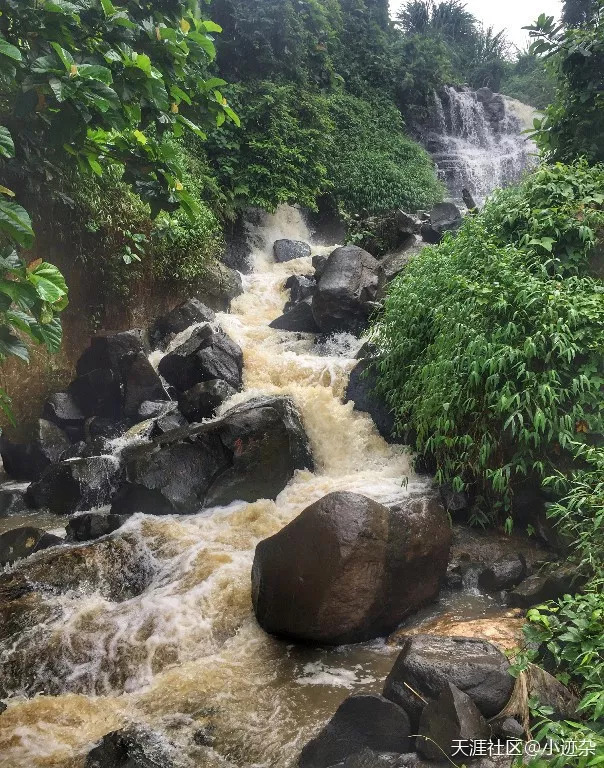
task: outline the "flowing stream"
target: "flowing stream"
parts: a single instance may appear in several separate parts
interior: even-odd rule
[[[280,530],[309,504],[333,490],[357,491],[381,501],[391,501],[426,483],[412,473],[403,448],[386,444],[369,418],[341,400],[359,341],[343,334],[317,345],[313,336],[274,331],[267,324],[281,313],[288,294],[282,288],[287,276],[312,272],[310,258],[275,265],[272,258],[272,242],[281,236],[311,241],[300,212],[285,206],[253,232],[255,272],[245,278],[245,292],[233,303],[232,314],[220,314],[219,323],[244,349],[245,371],[244,388],[223,409],[262,393],[289,395],[296,401],[312,446],[317,472],[299,471],[276,500],[234,504],[188,516],[134,516],[114,537],[127,539],[147,566],[148,584],[139,596],[113,602],[95,583],[52,598],[50,616],[11,648],[2,649],[18,663],[28,649],[32,673],[55,694],[27,698],[17,690],[0,722],[0,764],[1,768],[82,767],[87,751],[102,735],[132,721],[148,724],[177,745],[179,765],[209,768],[255,766],[292,768],[300,749],[351,691],[380,690],[398,650],[383,641],[324,650],[288,645],[265,634],[254,621],[250,595],[250,571],[256,542]],[[212,746],[203,746],[195,735],[202,727],[214,737]],[[470,610],[482,616],[484,603]]]

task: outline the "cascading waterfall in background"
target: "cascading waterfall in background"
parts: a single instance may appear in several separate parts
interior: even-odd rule
[[[448,86],[433,94],[433,109],[431,119],[422,129],[423,141],[433,157],[440,177],[446,185],[452,198],[460,202],[464,186],[469,190],[478,204],[482,204],[487,196],[497,188],[506,186],[518,180],[525,170],[536,164],[536,146],[523,131],[530,127],[535,111],[530,107],[484,88],[475,91]]]

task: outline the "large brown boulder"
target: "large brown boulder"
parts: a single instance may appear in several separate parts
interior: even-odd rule
[[[327,495],[307,508],[280,532],[257,545],[252,572],[252,593],[254,609],[259,623],[268,632],[297,640],[326,644],[338,644],[363,641],[388,633],[408,615],[436,598],[446,571],[451,535],[447,519],[438,499],[433,495],[411,496],[396,508],[390,509],[364,496],[345,491]]]
[[[366,325],[374,306],[378,284],[377,272],[379,264],[371,254],[357,246],[346,246],[335,249],[329,257],[326,263],[312,301],[312,309],[315,321],[323,333],[341,332],[360,332]]]

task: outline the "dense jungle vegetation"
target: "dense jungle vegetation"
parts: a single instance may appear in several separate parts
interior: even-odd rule
[[[546,55],[548,70],[556,76],[556,92],[543,117],[535,120],[535,135],[545,161],[517,187],[496,192],[479,215],[467,217],[458,233],[447,236],[439,246],[425,248],[393,283],[373,332],[380,351],[379,388],[394,410],[401,432],[413,436],[419,454],[436,466],[438,480],[473,498],[473,522],[483,525],[523,526],[532,534],[531,514],[545,501],[547,519],[554,523],[569,562],[574,562],[588,584],[583,593],[530,609],[526,629],[527,647],[517,656],[517,672],[536,660],[581,694],[580,721],[558,721],[550,708],[531,702],[537,740],[589,739],[595,753],[580,758],[559,754],[539,764],[596,766],[604,759],[602,719],[604,712],[604,288],[602,283],[604,246],[604,97],[602,89],[604,26],[603,2],[565,2],[562,24],[542,15],[531,29],[533,55]]]
[[[81,262],[107,294],[122,293],[145,275],[172,282],[201,280],[209,263],[221,253],[224,231],[248,205],[271,210],[283,202],[315,208],[318,200],[345,216],[384,213],[399,206],[414,209],[428,207],[443,196],[429,157],[412,137],[414,127],[429,112],[431,92],[446,82],[498,88],[508,83],[508,92],[543,107],[549,99],[551,82],[543,57],[524,52],[515,61],[501,33],[482,28],[459,0],[409,2],[394,22],[389,19],[387,0],[229,0],[160,2],[96,0],[0,0],[0,86],[3,108],[0,149],[2,168],[1,229],[6,247],[2,254],[9,281],[3,284],[1,356],[29,357],[23,335],[55,351],[61,342],[60,312],[66,305],[68,287],[58,271],[45,261],[28,268],[19,250],[32,248],[36,220],[52,221],[59,247]]]
[[[437,479],[472,494],[476,523],[527,526],[516,504],[522,493],[546,494],[549,515],[589,583],[584,594],[530,611],[528,659],[550,664],[582,693],[582,722],[552,722],[549,711],[537,710],[540,738],[587,734],[601,745],[604,708],[604,488],[603,417],[604,301],[602,260],[604,251],[604,9],[603,0],[565,0],[562,23],[542,15],[533,27],[531,50],[513,52],[500,31],[482,28],[459,0],[410,0],[392,22],[385,0],[167,0],[0,0],[1,198],[0,361],[12,356],[28,361],[27,340],[55,350],[61,345],[60,314],[67,305],[69,281],[50,262],[30,256],[37,223],[52,209],[62,248],[81,262],[105,291],[127,293],[129,285],[151,274],[164,281],[202,281],[208,265],[222,253],[225,230],[251,205],[272,211],[283,202],[330,209],[347,218],[429,207],[445,195],[430,158],[413,136],[431,109],[431,93],[445,83],[497,89],[544,110],[534,127],[544,163],[517,187],[500,192],[439,246],[426,248],[393,283],[373,330],[381,354],[380,389],[394,409],[401,432],[414,435],[417,451],[436,465]],[[576,765],[598,765],[602,751]],[[553,768],[573,762],[563,755]]]

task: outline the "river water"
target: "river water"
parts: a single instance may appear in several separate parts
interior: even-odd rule
[[[389,445],[379,436],[370,418],[341,401],[360,341],[344,334],[317,345],[313,336],[274,331],[267,324],[280,314],[288,297],[282,286],[289,275],[311,273],[311,258],[275,265],[271,245],[280,237],[311,240],[300,212],[285,206],[254,231],[254,273],[244,277],[245,291],[233,304],[232,313],[219,315],[218,322],[244,350],[244,388],[223,409],[262,393],[289,395],[296,402],[312,446],[317,471],[299,471],[275,501],[261,500],[177,517],[134,516],[115,536],[126,539],[145,562],[150,582],[140,595],[116,603],[95,583],[52,598],[50,615],[11,647],[0,648],[5,661],[21,663],[25,651],[36,678],[55,694],[26,698],[27,690],[16,690],[7,711],[0,717],[0,764],[1,768],[82,767],[87,751],[102,735],[133,721],[149,725],[177,746],[178,764],[186,768],[262,767],[293,768],[301,748],[352,691],[380,691],[398,650],[382,641],[326,650],[296,647],[266,635],[254,621],[250,593],[250,573],[256,542],[280,530],[308,505],[333,490],[356,491],[386,503],[424,486],[427,481],[414,475],[403,447]],[[491,610],[488,599],[460,597],[461,615],[483,616]],[[199,746],[193,736],[202,727],[214,738],[212,746]],[[171,345],[181,343],[190,330]],[[157,365],[160,353],[150,358]]]

